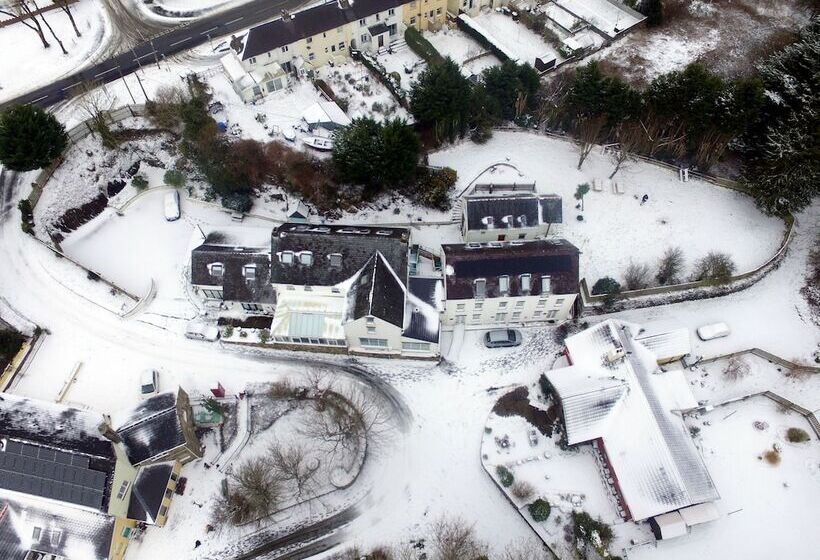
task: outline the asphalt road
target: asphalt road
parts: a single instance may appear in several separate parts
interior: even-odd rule
[[[177,26],[153,38],[142,40],[130,50],[108,59],[9,101],[3,104],[0,108],[20,104],[33,104],[46,108],[70,97],[72,88],[85,82],[97,82],[108,83],[133,72],[143,66],[157,63],[165,58],[208,42],[212,38],[228,35],[279,16],[282,9],[292,10],[306,3],[305,0],[257,0],[205,18]]]

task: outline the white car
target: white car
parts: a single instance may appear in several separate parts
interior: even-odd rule
[[[148,398],[159,393],[158,374],[157,370],[149,370],[151,369],[142,371],[140,378],[140,396],[143,398]]]
[[[180,218],[180,200],[178,191],[174,190],[166,194],[164,200],[164,210],[166,221],[174,221]]]
[[[188,323],[185,334],[187,338],[198,340],[215,341],[219,338],[220,332],[217,326],[208,324],[201,321],[192,321]]]
[[[705,341],[728,336],[730,333],[730,328],[726,323],[722,322],[709,324],[699,327],[696,331],[698,336],[701,340]]]

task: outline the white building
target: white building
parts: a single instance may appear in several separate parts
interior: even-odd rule
[[[443,324],[449,328],[461,323],[469,327],[539,324],[561,322],[573,316],[578,292],[578,278],[579,252],[577,248],[565,240],[524,241],[454,244],[443,245],[445,308]]]

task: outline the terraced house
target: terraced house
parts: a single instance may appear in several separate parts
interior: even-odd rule
[[[311,71],[330,63],[343,63],[350,55],[351,50],[377,52],[403,40],[404,32],[409,25],[421,30],[436,29],[445,23],[447,8],[447,0],[338,0],[293,13],[283,12],[282,17],[250,29],[238,54],[224,57],[223,65],[240,96],[246,101],[286,87],[291,76],[307,76]]]

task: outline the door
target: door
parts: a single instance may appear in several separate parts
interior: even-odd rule
[[[378,47],[381,48],[384,46],[384,37],[383,35],[379,35],[378,38]]]

